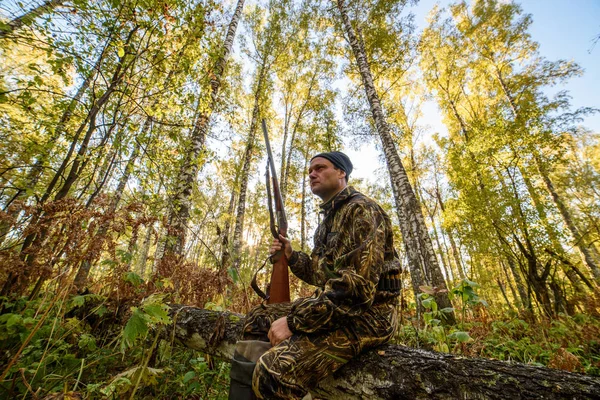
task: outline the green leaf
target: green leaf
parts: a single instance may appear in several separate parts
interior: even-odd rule
[[[447,336],[450,339],[454,339],[462,343],[472,340],[471,336],[466,332],[460,331],[456,331]]]
[[[124,348],[133,346],[137,337],[144,335],[148,332],[147,316],[141,311],[135,307],[133,307],[133,313],[131,317],[124,328],[122,346],[121,344],[122,351]]]
[[[123,280],[130,283],[134,286],[139,286],[144,283],[144,281],[139,275],[134,272],[127,272]]]
[[[453,312],[454,312],[454,308],[452,307],[446,307],[442,309],[440,309],[441,314],[442,313],[444,313],[449,314]]]
[[[475,288],[479,287],[479,284],[473,281],[469,280],[465,278],[464,281],[465,283],[473,288]]]
[[[431,313],[429,312],[427,312],[423,314],[423,318],[425,323],[427,324],[431,323],[430,322],[433,318]]]
[[[82,334],[79,339],[78,343],[78,347],[83,350],[86,350],[93,351],[97,349],[95,338],[93,335],[89,334]]]
[[[153,320],[153,322],[166,324],[170,323],[171,320],[163,304],[158,304],[157,303],[153,304],[143,305],[143,309]]]
[[[80,295],[76,296],[71,299],[72,305],[72,307],[80,307],[84,305],[85,303],[85,297]]]
[[[229,268],[228,269],[228,273],[231,278],[232,278],[233,282],[233,283],[237,283],[239,280],[239,276],[236,269],[233,267]]]
[[[20,314],[11,314],[6,323],[7,328],[10,328],[14,326],[15,325],[22,325],[23,320]]]
[[[107,307],[106,307],[103,304],[94,311],[94,315],[95,314],[101,317],[108,311]]]
[[[6,323],[6,322],[11,316],[16,315],[11,313],[8,313],[0,315],[0,323]]]
[[[196,374],[195,375],[195,371],[191,370],[193,371],[189,371],[185,374],[183,379],[183,383],[187,383],[191,380],[195,378]]]
[[[435,301],[434,298],[430,297],[430,298],[425,299],[421,301],[421,302],[423,306],[424,307],[428,309],[432,308],[432,303],[436,302]]]
[[[118,249],[117,251],[116,249],[116,253],[120,258],[122,263],[129,263],[131,262],[133,258],[133,254],[127,251]],[[133,274],[135,273],[131,272],[129,273],[133,273]]]

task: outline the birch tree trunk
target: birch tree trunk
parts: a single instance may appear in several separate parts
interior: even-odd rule
[[[505,264],[503,260],[500,260],[500,265],[506,279],[506,283],[508,286],[511,292],[514,301],[517,306],[517,308],[519,308],[518,304],[520,304],[520,298],[518,297],[509,275]]]
[[[139,275],[145,280],[146,274],[146,266],[148,258],[150,248],[154,231],[152,224],[148,224],[146,228],[146,232],[137,264],[137,270]]]
[[[577,293],[585,294],[585,290],[579,277],[573,268],[571,262],[565,262],[567,253],[564,248],[558,237],[558,233],[555,227],[549,224],[544,205],[541,200],[536,189],[528,176],[527,171],[521,170],[520,172],[537,212],[537,213],[542,225],[547,233],[551,243],[561,257],[556,257],[560,262],[561,268],[572,284]],[[553,252],[546,250],[546,252],[552,255]]]
[[[464,270],[461,259],[460,254],[453,235],[451,229],[445,232],[449,240],[451,245],[452,253],[458,272],[460,279],[465,279],[466,276]],[[442,213],[445,211],[445,208],[438,185],[436,180],[436,198],[439,205]],[[441,230],[444,232],[444,229]]]
[[[233,268],[239,271],[241,256],[242,242],[242,238],[244,223],[247,189],[251,164],[253,156],[255,144],[255,138],[262,104],[263,86],[267,70],[266,57],[264,57],[258,73],[258,80],[254,96],[254,103],[248,137],[244,154],[242,167],[239,180],[240,184],[232,244],[232,260]]]
[[[185,153],[185,157],[177,178],[175,192],[171,200],[172,207],[168,219],[168,235],[174,237],[174,240],[166,240],[164,255],[171,255],[182,256],[184,252],[187,226],[191,210],[191,197],[193,186],[200,168],[198,159],[204,147],[209,124],[213,112],[216,106],[227,60],[231,51],[237,28],[243,10],[244,0],[238,0],[234,13],[228,27],[225,39],[214,64],[211,76],[209,105],[205,111],[199,111],[190,135],[190,145]]]
[[[299,127],[305,114],[308,105],[312,97],[312,92],[317,80],[318,70],[315,70],[311,77],[306,97],[300,107],[297,117],[293,126],[289,144],[289,150],[287,153],[287,161],[284,163],[286,168],[283,168],[283,158],[286,152],[282,152],[282,167],[280,188],[284,205],[288,191],[288,186],[290,171],[292,160],[292,155],[294,150],[296,135]]]
[[[231,258],[230,241],[231,221],[234,210],[235,209],[236,195],[235,189],[233,189],[231,194],[227,211],[227,218],[224,224],[224,227],[220,233],[221,252],[220,263],[220,267],[221,271],[225,271],[229,269]]]
[[[535,153],[535,160],[538,171],[543,180],[547,190],[552,198],[554,203],[558,209],[564,222],[573,238],[574,244],[578,251],[582,261],[590,270],[597,284],[600,284],[600,270],[590,250],[590,247],[586,246],[584,239],[571,215],[570,211],[556,190],[542,161],[539,156]]]
[[[309,156],[308,153],[308,145],[307,147],[304,159],[304,163],[302,179],[301,206],[300,214],[301,220],[301,243],[300,247],[301,251],[306,251],[306,232],[307,228],[306,217],[306,204],[307,182],[307,173]]]
[[[521,302],[522,307],[526,310],[531,310],[532,306],[530,298],[527,292],[527,289],[524,284],[521,275],[517,266],[516,267],[515,259],[513,255],[506,255],[507,262],[512,275],[515,281]]]
[[[400,227],[408,256],[415,297],[420,291],[417,287],[421,285],[421,275],[412,276],[422,270],[432,278],[430,284],[436,287],[438,291],[435,297],[440,308],[453,307],[446,293],[447,288],[436,257],[427,229],[422,212],[408,178],[407,174],[396,149],[380,103],[379,97],[376,91],[361,36],[360,30],[356,31],[351,24],[344,0],[337,0],[337,7],[341,15],[344,30],[358,66],[376,127],[381,140],[392,185],[396,205],[400,218]],[[448,323],[453,324],[455,320],[454,314],[448,314]]]

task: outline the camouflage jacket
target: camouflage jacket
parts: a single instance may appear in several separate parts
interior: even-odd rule
[[[351,187],[347,187],[331,200],[320,207],[324,218],[317,228],[314,237],[314,248],[311,255],[301,252],[293,251],[289,264],[293,273],[305,282],[319,287],[311,297],[295,300],[287,319],[291,331],[309,333],[334,329],[347,321],[349,317],[361,315],[371,307],[374,301],[380,275],[390,262],[400,262],[394,258],[393,237],[390,218],[380,206],[372,200]]]

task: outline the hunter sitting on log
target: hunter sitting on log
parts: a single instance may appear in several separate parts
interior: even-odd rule
[[[317,154],[310,161],[309,176],[311,191],[321,198],[321,221],[314,234],[314,248],[311,255],[293,250],[290,240],[281,235],[273,241],[270,250],[272,257],[278,252],[285,257],[292,272],[303,281],[318,287],[312,296],[278,304],[262,304],[249,312],[244,324],[242,341],[238,342],[232,365],[230,399],[258,398],[263,399],[301,399],[325,377],[331,374],[360,353],[390,340],[397,326],[396,301],[400,287],[400,264],[393,247],[393,237],[390,218],[376,202],[346,184],[353,167],[348,157],[339,151]]]

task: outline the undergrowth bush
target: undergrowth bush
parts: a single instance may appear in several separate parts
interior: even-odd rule
[[[490,319],[485,309],[488,305],[475,293],[478,286],[475,282],[463,280],[450,292],[455,304],[460,304],[457,311],[461,317],[457,326],[445,326],[443,322],[444,314],[451,310],[438,310],[433,296],[434,292],[433,288],[422,287],[423,292],[418,297],[425,311],[420,321],[416,315],[416,304],[404,311],[403,319],[405,323],[400,325],[395,338],[395,342],[404,345],[431,350],[456,353],[471,357],[480,357],[519,362],[600,376],[600,320],[593,315],[577,314],[571,316],[563,314],[552,320],[541,318],[532,323],[519,318],[502,315]]]
[[[171,322],[167,307],[168,294],[157,292],[147,296],[139,303],[95,294],[71,295],[65,290],[58,293],[48,293],[36,300],[2,298],[2,314],[0,318],[0,369],[2,376],[0,383],[0,398],[33,398],[38,399],[61,394],[61,398],[112,399],[132,398],[139,399],[191,399],[196,398],[225,399],[227,395],[229,362],[211,359],[202,353],[173,345],[168,339],[170,335],[164,330]],[[125,274],[122,278],[126,285],[132,286],[132,276]]]

